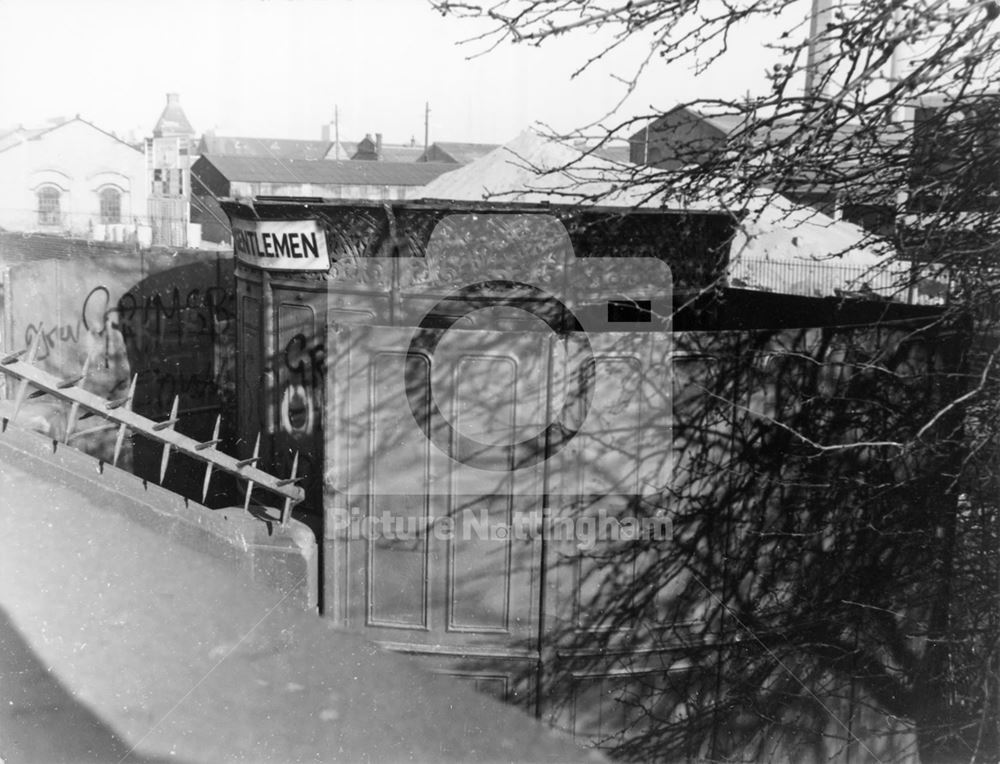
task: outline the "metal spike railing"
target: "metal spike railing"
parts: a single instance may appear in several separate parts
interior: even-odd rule
[[[89,374],[89,358],[84,364],[80,374],[67,378],[60,378],[35,366],[41,333],[37,333],[30,348],[0,358],[0,372],[18,381],[14,395],[13,410],[9,417],[4,417],[3,428],[10,422],[15,423],[26,399],[47,394],[71,403],[63,442],[68,441],[78,421],[89,414],[80,415],[81,409],[101,417],[117,428],[112,464],[116,466],[121,453],[126,432],[130,430],[163,445],[160,467],[160,484],[164,481],[172,454],[181,453],[206,464],[202,487],[202,502],[206,499],[212,475],[215,471],[224,472],[246,482],[247,487],[244,508],[248,508],[256,486],[282,499],[281,524],[286,524],[292,508],[304,499],[305,492],[298,484],[298,453],[294,456],[290,477],[280,479],[258,468],[257,463],[261,460],[259,434],[251,458],[239,460],[218,450],[221,416],[216,418],[212,438],[207,441],[197,441],[176,431],[179,400],[175,397],[167,421],[156,422],[134,412],[132,406],[138,376],[133,376],[125,397],[109,401],[80,387]],[[28,386],[35,388],[29,396]]]

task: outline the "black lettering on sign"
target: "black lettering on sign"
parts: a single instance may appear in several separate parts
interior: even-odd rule
[[[275,250],[275,257],[290,257],[290,249],[288,241],[288,234],[273,234],[272,239]]]
[[[315,233],[311,233],[302,235],[303,258],[307,256],[311,253],[314,258],[319,258],[318,247]]]
[[[259,256],[259,250],[254,232],[235,228],[234,231],[234,244],[236,251],[242,254],[253,257]]]
[[[289,259],[320,258],[316,232],[288,232],[284,233],[256,232],[233,228],[234,249],[238,255],[261,258],[285,258]]]

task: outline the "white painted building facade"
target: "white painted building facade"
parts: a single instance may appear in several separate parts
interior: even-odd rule
[[[149,234],[147,200],[146,160],[143,151],[78,117],[4,145],[0,152],[0,227],[7,230],[87,237],[98,240],[143,241]]]

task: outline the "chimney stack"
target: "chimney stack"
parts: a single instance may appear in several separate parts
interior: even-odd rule
[[[813,0],[806,68],[804,93],[805,97],[822,98],[825,92],[827,79],[835,66],[834,56],[833,37],[826,27],[834,21],[834,10],[837,0]]]
[[[382,140],[383,138],[382,133],[378,132],[375,136],[375,151],[377,160],[382,160]]]

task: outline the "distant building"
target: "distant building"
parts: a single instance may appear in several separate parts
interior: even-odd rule
[[[183,247],[198,244],[189,239],[190,209],[190,173],[191,157],[194,147],[195,132],[181,106],[178,94],[168,93],[166,105],[153,130],[153,136],[146,142],[147,165],[150,179],[149,202],[149,217],[152,228],[154,245]]]
[[[82,237],[101,240],[129,241],[146,238],[147,193],[145,160],[142,150],[77,116],[43,128],[29,129],[21,127],[0,136],[0,227],[12,231],[23,231]]]
[[[216,222],[226,219],[217,202],[218,198],[269,196],[340,198],[351,199],[385,199],[390,200],[419,198],[425,185],[444,173],[456,168],[454,164],[352,160],[303,160],[253,156],[203,155],[192,166],[193,188],[192,207],[204,216],[216,215]],[[229,236],[227,225],[211,233],[203,221],[203,234],[207,240],[221,241]]]
[[[689,107],[678,106],[668,111],[631,136],[629,140],[631,161],[635,164],[650,165],[667,169],[676,169],[687,165],[704,163],[725,141],[728,135],[740,127],[742,120],[737,116],[706,116]]]
[[[357,152],[358,143],[350,141],[338,141],[334,140],[329,143],[330,147],[324,159],[339,161],[351,158]]]
[[[409,144],[383,144],[382,133],[376,133],[374,140],[370,134],[366,134],[364,138],[356,144],[355,152],[350,158],[355,160],[397,162],[412,162],[419,161],[424,149],[417,145],[414,138]]]
[[[220,155],[303,160],[355,160],[401,162],[418,161],[424,152],[423,147],[418,145],[413,138],[409,144],[383,144],[381,133],[376,133],[374,139],[369,133],[359,141],[338,141],[330,125],[323,125],[321,140],[217,136],[210,132],[204,134],[197,146],[196,155]]]
[[[924,215],[938,208],[941,200],[924,188],[940,175],[946,178],[960,162],[982,169],[971,190],[968,204],[972,207],[997,204],[997,148],[1000,144],[1000,130],[997,126],[1000,113],[1000,94],[993,93],[979,96],[966,96],[957,102],[926,97],[906,108],[907,118],[885,126],[878,137],[887,152],[912,137],[908,148],[912,188],[900,188],[894,182],[883,182],[863,171],[856,174],[860,179],[851,180],[850,164],[860,160],[848,158],[834,171],[821,175],[806,172],[795,178],[773,178],[775,190],[799,204],[812,207],[829,216],[851,222],[882,236],[898,235],[899,193],[906,193],[906,213]],[[668,169],[703,164],[724,147],[727,138],[745,125],[740,115],[705,116],[691,107],[678,106],[657,118],[629,138],[632,163]],[[779,140],[798,128],[793,122],[778,122],[766,128],[769,140]],[[847,122],[837,128],[842,145],[849,145],[861,126]],[[916,230],[922,227],[910,221],[909,225]],[[968,174],[965,179],[971,182],[975,174]]]
[[[740,115],[705,115],[690,107],[677,106],[654,120],[629,138],[631,163],[672,170],[691,165],[703,165],[725,146],[727,138],[744,127],[744,118]],[[868,187],[851,189],[834,180],[805,175],[798,179],[775,179],[775,190],[796,203],[813,208],[836,219],[843,219],[880,233],[887,233],[892,225],[891,211],[886,209],[894,200],[879,198],[880,190]],[[767,127],[767,139],[780,140],[783,134],[789,134],[797,128],[793,123],[778,123]],[[846,139],[853,129],[849,124],[842,128]]]
[[[204,134],[197,146],[197,155],[222,155],[268,157],[281,159],[314,160],[326,159],[328,154],[333,147],[333,142],[326,140],[311,140],[217,136],[210,132]]]
[[[423,162],[441,162],[464,165],[473,162],[499,147],[499,144],[489,144],[462,142],[435,142],[428,147],[426,151],[422,153],[416,161]]]

